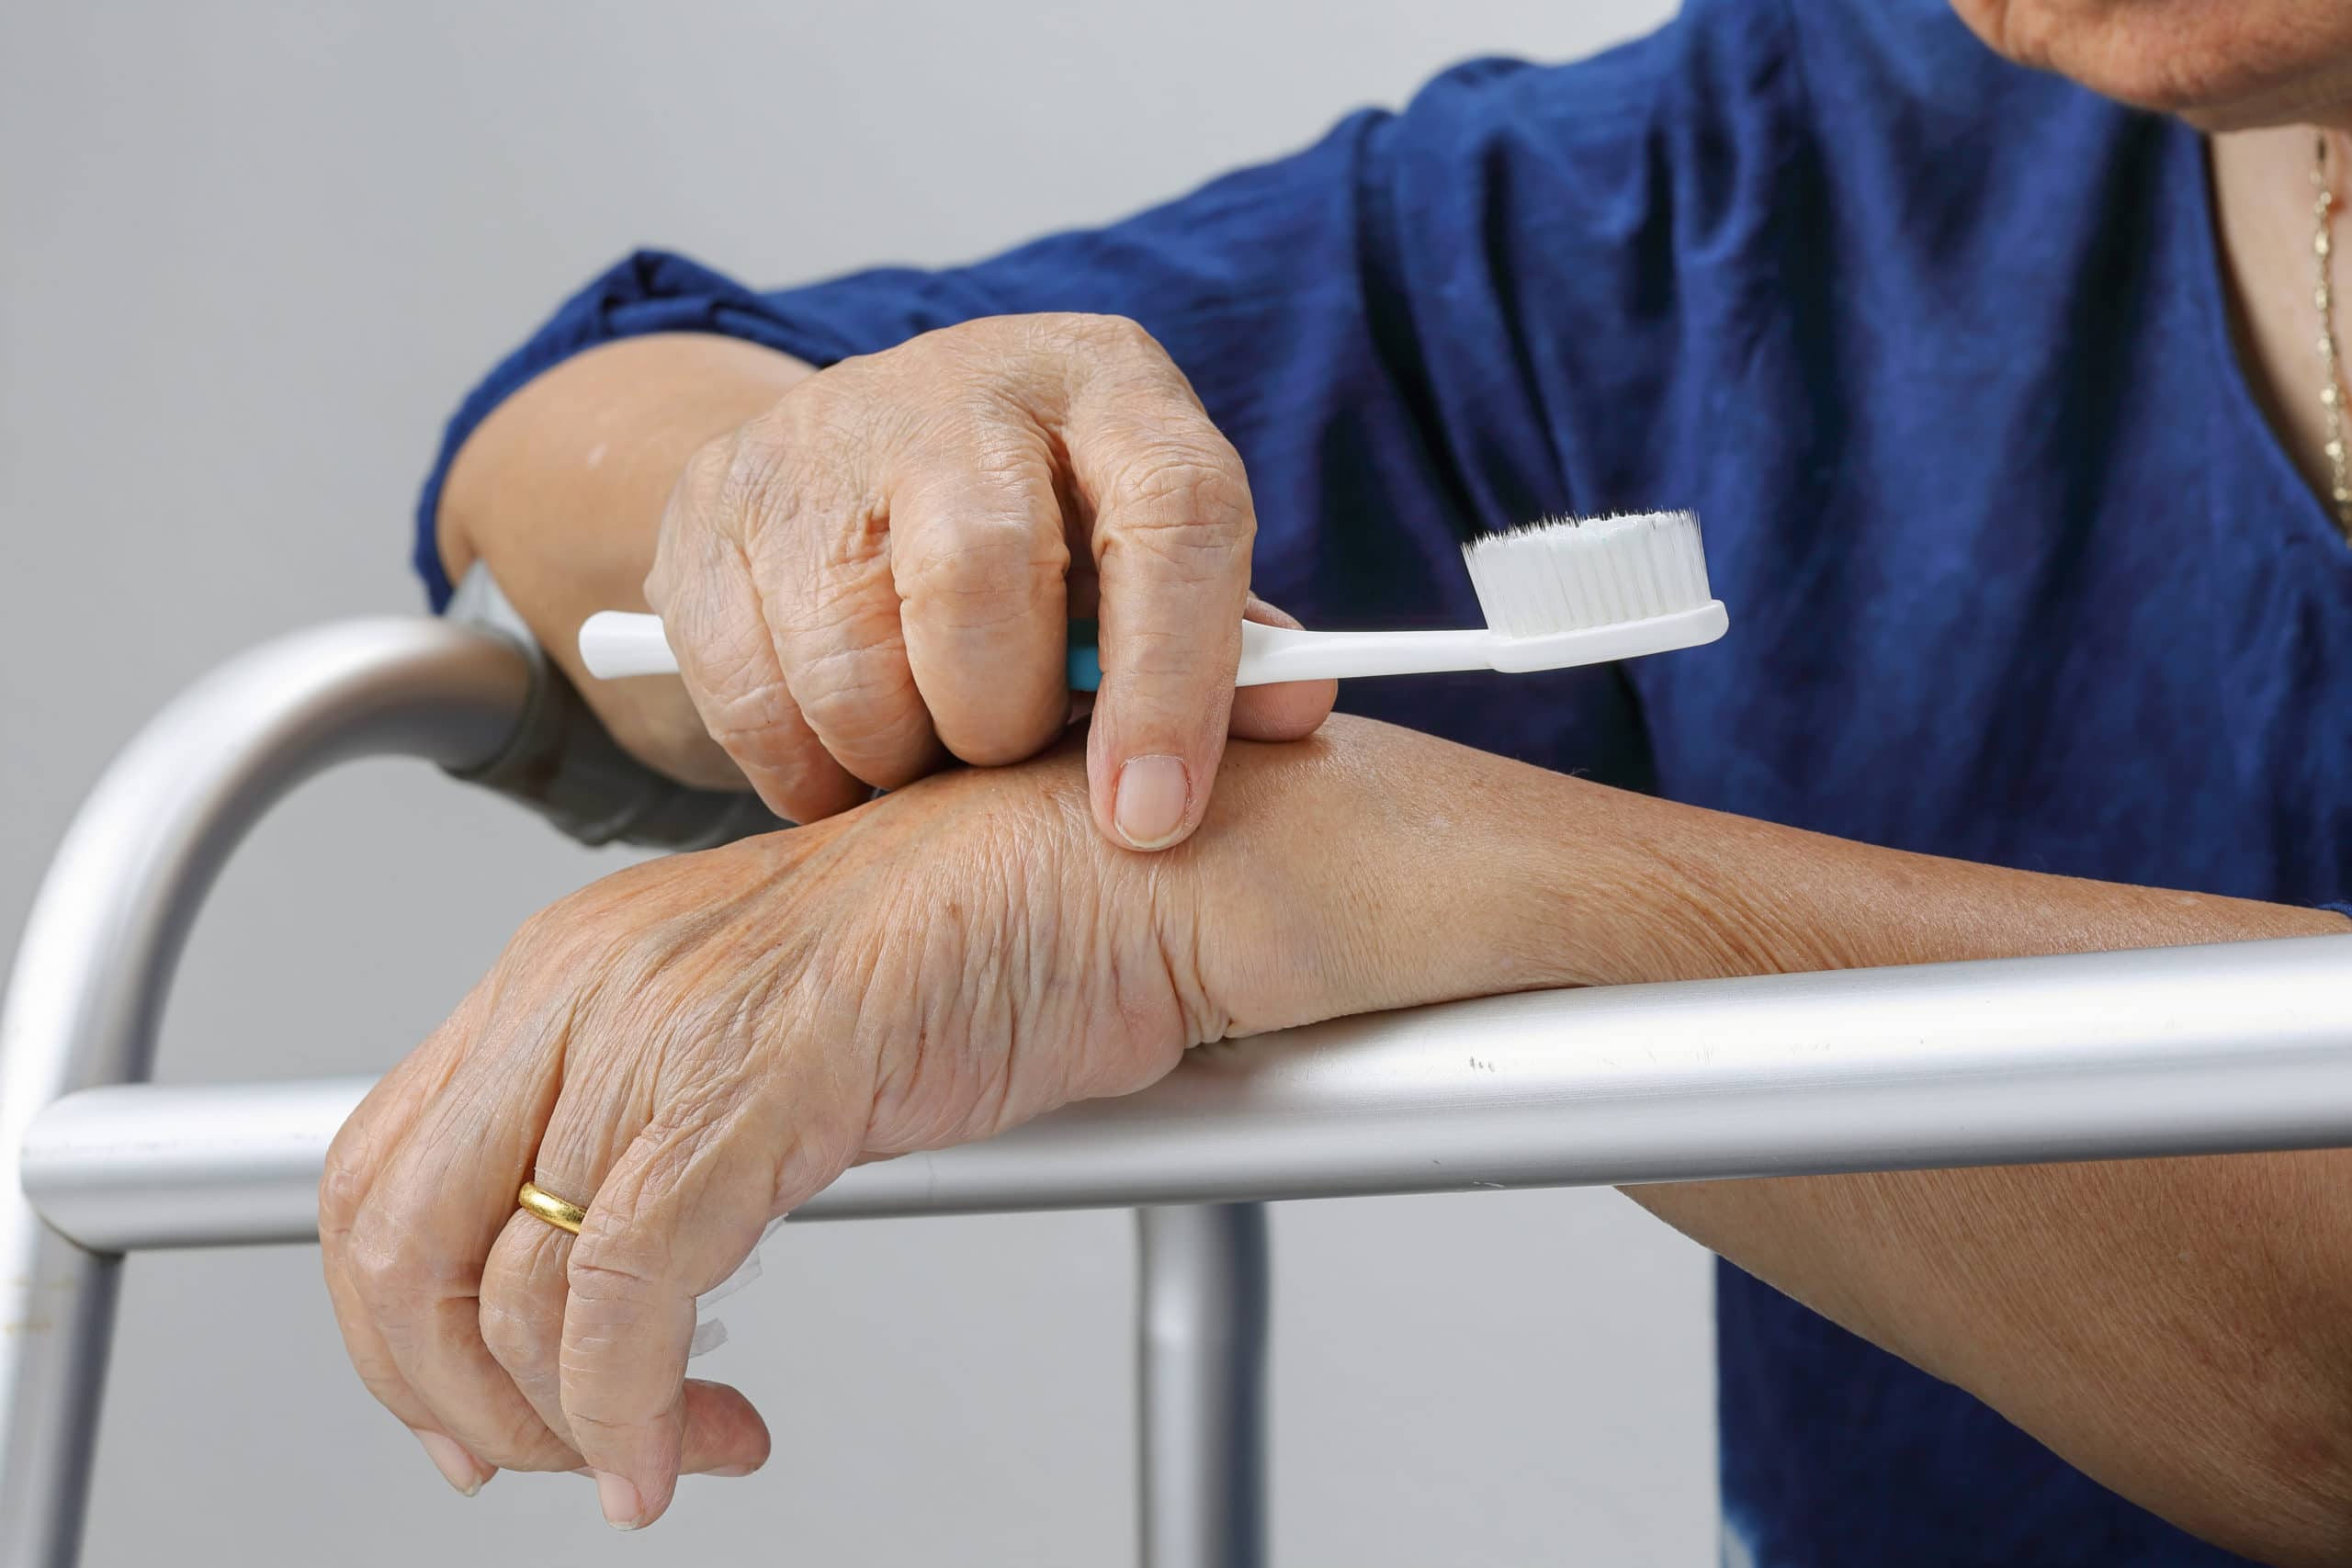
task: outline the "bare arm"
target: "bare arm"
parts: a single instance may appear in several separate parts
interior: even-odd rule
[[[2352,1550],[2352,1152],[2329,1152],[1648,1186],[1628,1195],[1686,1234],[1871,1341],[1976,1394],[2095,1478],[2199,1535],[2269,1562],[2342,1562]],[[2334,913],[2041,875],[1900,853],[1645,800],[1626,810],[1672,874],[1625,921],[1678,933],[1642,977],[1810,969],[2215,942],[2346,930]]]
[[[1837,1177],[1628,1190],[1631,1196],[1686,1234],[1866,1338],[1978,1396],[2096,1479],[2197,1534],[2266,1562],[2342,1563],[2352,1545],[2346,1447],[2352,1433],[2352,1155],[2331,1152]]]
[[[454,582],[478,559],[486,560],[501,587],[614,736],[635,755],[693,784],[741,789],[743,775],[707,734],[685,689],[675,681],[597,682],[584,679],[576,647],[579,623],[599,609],[645,609],[644,589],[666,503],[689,457],[765,411],[810,371],[804,364],[757,344],[714,334],[672,334],[623,340],[585,352],[529,382],[493,412],[465,443],[450,470],[437,523],[442,562]]]
[[[816,827],[633,868],[532,922],[486,986],[354,1118],[322,1190],[327,1264],[356,1364],[404,1421],[464,1445],[450,1478],[469,1487],[490,1468],[594,1468],[630,1478],[606,1512],[641,1523],[665,1506],[676,1470],[754,1464],[766,1444],[738,1397],[680,1388],[692,1297],[729,1272],[763,1225],[855,1159],[969,1140],[1074,1099],[1141,1088],[1193,1043],[1347,1013],[1511,989],[2342,931],[2327,913],[2020,873],[1884,851],[1630,795],[1362,720],[1336,719],[1303,744],[1239,748],[1202,833],[1158,859],[1112,847],[1087,820],[1084,772],[1072,748],[1028,766],[934,778]],[[2075,1463],[2189,1529],[2269,1561],[2340,1562],[2352,1537],[2352,1450],[2342,1412],[2352,1381],[2352,1157],[2325,1155],[1646,1189],[1636,1196],[1707,1243],[1893,1349],[1984,1396]],[[569,1240],[510,1207],[525,1176],[601,1213],[565,1275],[543,1255]],[[418,1318],[451,1283],[481,1279],[481,1308]]]
[[[1065,633],[1072,616],[1099,619],[1102,676],[1090,730],[1090,803],[1104,837],[1133,849],[1162,850],[1190,835],[1204,813],[1227,735],[1281,740],[1309,734],[1331,707],[1331,682],[1234,689],[1244,618],[1295,625],[1248,592],[1255,512],[1239,458],[1161,347],[1131,321],[1048,313],[971,321],[819,371],[756,344],[691,333],[621,341],[579,355],[530,381],[470,434],[451,469],[437,528],[445,565],[454,578],[479,556],[577,682],[577,626],[599,608],[659,610],[683,678],[582,685],[606,728],[640,760],[693,784],[752,787],[783,818],[811,822],[921,777],[952,758],[984,765],[1017,761],[1057,741],[1070,720]]]
[[[2093,1475],[2203,1535],[2280,1561],[2337,1561],[2352,1542],[2352,1156],[2321,1154],[1648,1188],[1633,1194],[1669,1223],[1874,1341],[1978,1393]],[[1321,779],[1254,797],[1271,823],[1307,811],[1298,839],[1357,878],[1286,917],[1299,930],[1340,914],[1355,962],[1317,962],[1316,995],[1266,990],[1227,1020],[1238,1031],[1418,1001],[1541,986],[1787,971],[2246,939],[2345,930],[2329,913],[2034,874],[1885,851],[1622,794],[1400,733],[1348,726],[1354,739],[1320,752]],[[579,356],[525,388],[474,434],[451,475],[441,523],[442,550],[453,574],[481,555],[557,657],[571,664],[573,628],[593,609],[639,604],[662,516],[696,456],[815,383],[804,366],[758,347],[713,337],[624,342]],[[1176,494],[1216,476],[1159,438],[1199,416],[1188,392],[1151,366],[1134,339],[1091,326],[1084,369],[1145,400],[1091,434],[1106,465],[1141,457],[1148,491]],[[586,683],[606,724],[634,750],[700,783],[742,778],[675,682]],[[950,341],[992,399],[1037,393],[1028,326]],[[1220,909],[1206,940],[1233,944],[1209,968],[1249,976],[1282,942]],[[919,375],[816,412],[932,408],[943,361]],[[1329,693],[1250,715],[1236,707],[1234,731],[1274,738],[1311,731]],[[966,496],[982,482],[969,449],[954,441],[909,494]],[[1007,627],[1026,659],[1059,638],[1059,597]],[[861,462],[888,463],[896,434],[851,423],[837,445]],[[1229,831],[1197,844],[1193,860],[1211,863],[1250,835]],[[1089,793],[1097,827],[1106,825],[1110,799],[1099,756]],[[1231,620],[1193,606],[1202,646],[1228,635]],[[850,729],[887,730],[888,693]]]

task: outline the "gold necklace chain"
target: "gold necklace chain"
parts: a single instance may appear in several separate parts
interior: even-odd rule
[[[2352,463],[2348,463],[2345,432],[2346,392],[2333,310],[2332,263],[2333,243],[2331,234],[2335,200],[2328,167],[2329,140],[2324,131],[2315,134],[2315,153],[2311,177],[2315,191],[2313,207],[2316,225],[2312,244],[2314,270],[2313,298],[2320,321],[2317,344],[2325,376],[2321,391],[2325,438],[2324,449],[2329,462],[2333,511],[2339,528],[2352,543]]]

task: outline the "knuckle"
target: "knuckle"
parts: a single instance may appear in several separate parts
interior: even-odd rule
[[[1145,510],[1147,521],[1188,526],[1228,542],[1246,541],[1255,533],[1250,492],[1238,460],[1193,444],[1169,444],[1146,448],[1121,474],[1122,499]]]
[[[656,530],[653,559],[641,586],[650,608],[666,615],[680,609],[682,599],[702,577],[697,563],[708,561],[720,547],[716,541],[734,537],[739,532],[722,503],[741,433],[703,445],[688,457],[671,490]]]
[[[719,494],[734,468],[742,442],[743,429],[707,442],[690,455],[681,472],[679,486],[684,492],[698,499],[713,498]]]
[[[538,1313],[531,1311],[526,1302],[510,1296],[485,1292],[480,1309],[480,1328],[487,1348],[501,1366],[520,1378],[542,1375],[551,1369],[555,1360],[553,1337]]]
[[[740,433],[706,443],[690,455],[680,472],[657,547],[657,563],[673,545],[673,536],[686,525],[718,522],[725,515],[720,505],[734,470],[743,435]]]
[[[711,510],[699,496],[688,498],[682,489],[667,506],[656,533],[653,559],[640,585],[649,608],[665,617],[681,618],[695,613],[701,596],[695,591],[705,586],[708,572],[707,563],[721,549]]]
[[[926,331],[871,357],[871,369],[886,377],[917,372],[944,363],[951,367],[990,360],[1001,349],[1010,317],[982,316]]]
[[[1121,357],[1142,356],[1163,360],[1167,357],[1161,345],[1136,320],[1119,314],[1069,313],[1054,318],[1061,331],[1075,341]]]
[[[368,1190],[368,1149],[371,1134],[360,1118],[355,1117],[337,1135],[329,1150],[319,1190],[319,1213],[322,1236],[332,1241],[346,1234],[358,1215]]]
[[[432,1296],[439,1269],[429,1252],[408,1229],[364,1220],[352,1233],[348,1255],[349,1275],[362,1300],[380,1316],[410,1314]]]
[[[689,694],[699,704],[741,705],[756,709],[772,706],[780,691],[781,665],[772,629],[756,614],[734,614],[701,618],[684,627],[681,644],[687,651],[681,662],[689,682]]]
[[[676,1196],[700,1164],[723,1154],[733,1136],[738,1116],[758,1093],[755,1076],[730,1060],[698,1054],[663,1081],[670,1110],[649,1124],[644,1135],[651,1143],[631,1179],[616,1183],[615,1213],[627,1216],[633,1231],[667,1234]],[[763,1005],[757,998],[747,998],[746,1007],[755,1010]]]
[[[556,1361],[555,1348],[562,1301],[560,1271],[553,1268],[552,1249],[545,1239],[535,1237],[518,1247],[511,1240],[501,1243],[483,1279],[478,1303],[479,1324],[483,1341],[499,1364],[519,1379],[550,1373]]]
[[[1058,504],[1053,491],[1054,455],[1035,391],[1001,362],[988,362],[944,378],[893,479],[899,503],[952,510],[949,529],[962,529],[982,520],[1025,529],[1033,520],[1058,519]]]
[[[950,616],[960,628],[970,629],[1025,615],[1043,593],[1058,585],[1066,569],[1065,547],[1023,522],[985,520],[967,523],[941,532],[942,537],[926,547],[901,578],[899,589],[909,612]]]
[[[592,1243],[584,1233],[580,1246],[576,1247],[566,1270],[573,1307],[593,1309],[640,1303],[654,1288],[657,1275],[647,1247],[601,1236]]]
[[[1119,662],[1122,674],[1156,682],[1188,683],[1205,673],[1207,648],[1197,636],[1143,628],[1130,630],[1122,640]],[[1171,707],[1175,700],[1173,693],[1163,693],[1152,707]],[[1170,720],[1181,716],[1172,711],[1164,716]],[[1131,694],[1130,702],[1141,701],[1139,694]]]
[[[712,491],[719,515],[737,521],[739,533],[789,525],[808,485],[794,427],[800,410],[786,404],[743,425],[728,446],[724,469],[715,479]]]
[[[873,506],[862,479],[878,433],[872,400],[844,391],[830,370],[799,384],[784,400],[738,431],[729,446],[727,469],[717,482],[718,509],[733,522],[733,534],[757,564],[775,540],[820,533],[828,564],[854,564],[864,557]]]
[[[660,1261],[654,1245],[629,1243],[590,1244],[583,1233],[582,1244],[575,1248],[567,1269],[568,1297],[560,1357],[567,1374],[606,1361],[611,1348],[641,1340],[661,1308]]]
[[[929,743],[930,716],[910,678],[872,670],[880,660],[829,660],[810,671],[810,690],[803,706],[804,716],[834,751],[852,751],[861,761],[870,753],[896,754]]]
[[[763,468],[773,473],[804,481],[861,468],[864,456],[888,426],[886,414],[905,401],[896,384],[909,378],[903,365],[907,350],[922,339],[884,353],[844,360],[796,384],[778,401],[738,431],[740,477],[756,477]]]
[[[610,1174],[599,1187],[590,1218],[571,1246],[565,1276],[575,1304],[592,1306],[617,1301],[641,1302],[656,1286],[667,1259],[666,1229],[651,1194],[650,1173],[643,1167]]]
[[[1162,346],[1138,321],[1123,315],[1071,311],[1046,311],[979,318],[935,330],[890,353],[903,356],[910,369],[919,355],[967,371],[978,370],[984,382],[999,381],[1024,364],[1041,370],[1049,366],[1100,370],[1111,367],[1133,367],[1138,361],[1155,370],[1170,363]]]
[[[528,916],[518,928],[499,962],[498,980],[509,984],[544,975],[568,976],[601,943],[594,916],[574,896],[557,900]]]
[[[816,744],[802,738],[800,724],[789,722],[795,710],[781,681],[772,681],[715,704],[707,723],[708,735],[742,770],[796,787],[820,783],[824,764]]]
[[[1100,547],[1104,555],[1129,546],[1148,553],[1159,563],[1188,579],[1207,580],[1230,574],[1236,558],[1245,558],[1254,541],[1256,522],[1247,482],[1238,461],[1193,447],[1159,446],[1140,453],[1122,467],[1114,482],[1118,526],[1102,530]]]
[[[569,942],[576,925],[570,908],[572,899],[568,896],[543,906],[525,919],[509,942],[507,957],[526,961],[534,953],[544,949],[563,946]]]
[[[921,334],[895,353],[910,365],[923,357],[958,367],[1002,367],[1024,355],[1044,352],[1049,354],[1065,349],[1075,335],[1071,324],[1085,319],[1077,313],[1047,311],[981,316]]]
[[[640,585],[640,591],[650,610],[656,615],[666,615],[672,614],[686,574],[676,565],[674,536],[666,521],[657,536],[654,559]]]
[[[698,710],[707,734],[733,754],[748,749],[758,755],[789,737],[791,697],[780,669],[768,650],[754,649],[748,636],[729,646],[707,647],[697,665],[696,692]]]

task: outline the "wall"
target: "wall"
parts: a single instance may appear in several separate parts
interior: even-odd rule
[[[409,501],[440,422],[469,381],[573,284],[635,243],[660,242],[773,282],[882,259],[949,260],[1176,192],[1220,168],[1295,146],[1357,103],[1397,100],[1443,62],[1483,51],[1566,57],[1653,25],[1664,0],[964,5],[176,6],[125,0],[0,12],[0,941],[12,944],[38,875],[77,799],[130,728],[203,667],[274,631],[325,617],[415,608],[404,565]],[[1103,1564],[1129,1550],[1130,1253],[1122,1214],[815,1226],[771,1245],[769,1278],[729,1314],[737,1340],[707,1364],[758,1398],[776,1430],[776,1461],[750,1483],[696,1483],[651,1538],[611,1537],[576,1479],[503,1476],[470,1504],[453,1496],[345,1370],[309,1249],[141,1258],[130,1269],[90,1537],[90,1563],[738,1561]],[[1605,1191],[1296,1205],[1276,1213],[1275,1546],[1284,1564],[1696,1563],[1714,1551],[1704,1257]],[[379,763],[320,782],[264,827],[196,932],[162,1046],[162,1076],[179,1080],[380,1069],[428,1030],[529,910],[614,865],[418,767]]]

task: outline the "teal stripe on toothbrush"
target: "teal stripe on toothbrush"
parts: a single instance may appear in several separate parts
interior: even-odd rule
[[[1073,691],[1094,692],[1099,690],[1102,677],[1097,623],[1091,620],[1078,620],[1069,623],[1067,670],[1069,688]]]

